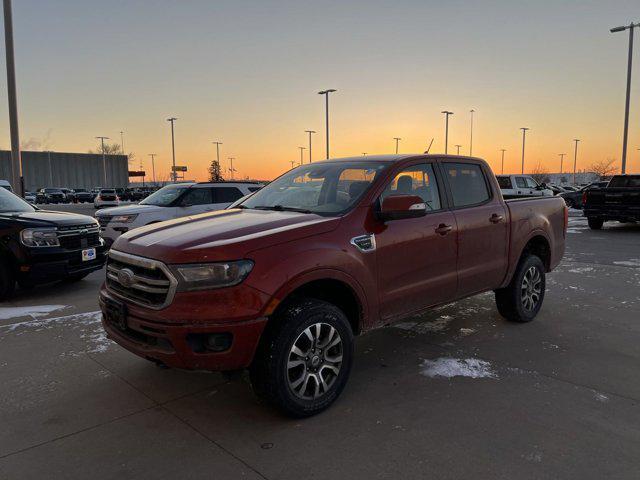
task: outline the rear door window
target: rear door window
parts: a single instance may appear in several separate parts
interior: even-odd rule
[[[528,188],[524,177],[515,177],[517,188]]]
[[[454,207],[465,207],[480,204],[488,201],[491,197],[484,175],[480,166],[476,164],[458,163],[452,163],[444,162],[444,167],[448,183],[451,191]]]
[[[216,187],[211,189],[213,196],[213,203],[231,203],[235,201],[244,196],[244,194],[236,187]]]

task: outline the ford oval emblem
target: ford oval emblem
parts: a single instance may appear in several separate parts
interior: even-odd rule
[[[118,281],[123,287],[129,287],[133,284],[134,280],[134,272],[131,270],[127,268],[123,268],[123,269],[119,271],[117,275]]]

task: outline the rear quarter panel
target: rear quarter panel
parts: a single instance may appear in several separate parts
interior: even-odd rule
[[[536,236],[541,236],[548,242],[550,249],[550,258],[547,267],[548,271],[553,270],[561,261],[565,248],[565,219],[564,215],[565,204],[562,198],[555,197],[539,197],[505,201],[510,214],[509,268],[502,286],[506,286],[510,281],[514,273],[521,255],[528,242]]]

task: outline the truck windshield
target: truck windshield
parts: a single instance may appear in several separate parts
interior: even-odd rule
[[[387,167],[390,163],[359,161],[350,162],[342,161],[340,162],[321,162],[298,167],[280,177],[252,195],[240,204],[240,208],[287,210],[330,215],[338,215],[345,212],[352,207],[374,181]]]
[[[141,205],[168,206],[182,194],[185,190],[191,186],[191,184],[185,184],[181,185],[170,185],[163,187],[140,202]]]
[[[3,188],[0,188],[0,213],[13,213],[32,212],[36,210],[33,207],[23,200],[14,194]]]

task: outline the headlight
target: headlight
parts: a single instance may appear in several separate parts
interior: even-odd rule
[[[133,214],[131,215],[120,215],[112,217],[112,218],[109,223],[129,223],[133,221],[137,218],[138,214]]]
[[[247,276],[253,268],[253,261],[249,260],[240,260],[238,261],[202,264],[175,265],[171,268],[177,273],[178,281],[178,291],[189,291],[227,287],[236,285],[242,282]]]
[[[59,246],[59,241],[55,229],[25,229],[21,231],[20,237],[23,244],[30,247],[38,247]]]

